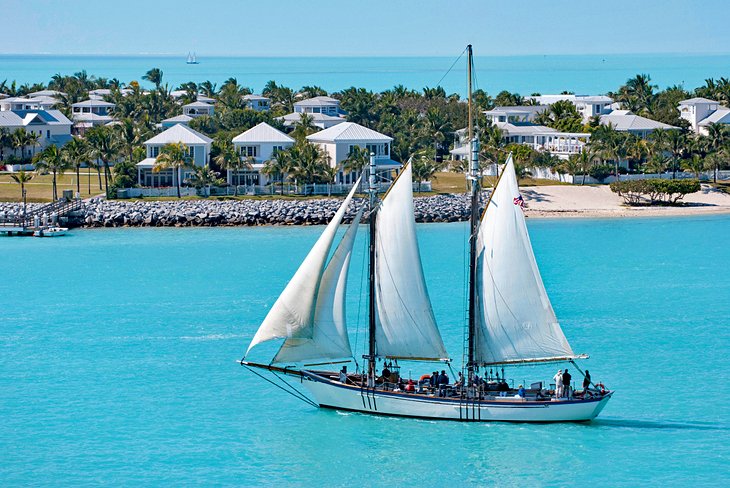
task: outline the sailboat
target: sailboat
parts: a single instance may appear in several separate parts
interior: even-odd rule
[[[189,52],[188,55],[186,62],[186,64],[199,64],[199,62],[197,60],[195,52]]]
[[[377,175],[374,155],[367,170],[369,203],[361,207],[336,245],[337,231],[359,185],[357,181],[258,329],[240,363],[255,374],[314,406],[373,414],[419,418],[470,421],[555,422],[592,420],[601,412],[614,392],[592,383],[581,391],[549,387],[538,382],[520,390],[508,385],[503,368],[522,364],[568,362],[582,373],[575,360],[588,357],[574,353],[559,324],[542,281],[531,246],[512,156],[508,158],[482,213],[478,140],[473,134],[471,111],[472,49],[468,45],[470,166],[467,176],[471,184],[471,208],[469,250],[469,298],[465,358],[459,382],[452,384],[430,384],[427,374],[417,381],[400,377],[398,361],[440,362],[451,364],[434,315],[423,272],[414,219],[412,169],[410,161],[405,164],[381,200],[377,195]],[[368,352],[362,356],[364,366],[351,373],[320,368],[354,361],[347,330],[345,304],[347,278],[354,240],[364,214],[368,225]],[[275,340],[282,342],[269,364],[247,360],[256,345]],[[382,375],[377,373],[378,364],[383,363]]]

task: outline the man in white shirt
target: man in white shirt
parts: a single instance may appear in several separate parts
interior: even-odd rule
[[[557,374],[553,378],[555,382],[556,387],[555,390],[556,398],[561,398],[563,395],[563,377],[562,370],[558,370]]]

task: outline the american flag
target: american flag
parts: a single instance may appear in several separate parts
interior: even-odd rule
[[[525,206],[525,203],[523,198],[521,194],[518,195],[518,196],[513,199],[513,203],[518,206],[522,209],[524,210]]]

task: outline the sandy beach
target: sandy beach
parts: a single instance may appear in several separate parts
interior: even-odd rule
[[[522,187],[521,192],[527,204],[527,216],[535,218],[548,218],[581,217],[587,218],[646,217],[717,214],[730,213],[730,195],[722,192],[708,185],[703,185],[700,192],[686,196],[683,200],[683,204],[678,206],[631,207],[624,205],[622,198],[612,192],[607,185],[595,186],[554,185],[548,186]]]

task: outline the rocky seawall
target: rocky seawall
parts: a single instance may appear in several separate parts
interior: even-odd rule
[[[60,224],[72,227],[123,227],[128,226],[151,227],[218,226],[289,225],[320,225],[328,223],[341,203],[342,199],[328,198],[326,199],[294,200],[277,199],[269,200],[216,200],[212,199],[165,201],[152,201],[102,200],[85,202],[82,209],[60,219]],[[416,222],[450,222],[467,220],[469,215],[469,200],[466,194],[417,197],[413,200]],[[0,203],[0,219],[22,214],[22,205],[17,203]],[[352,220],[363,199],[354,199],[345,217],[345,222]],[[43,204],[28,204],[28,213]]]

